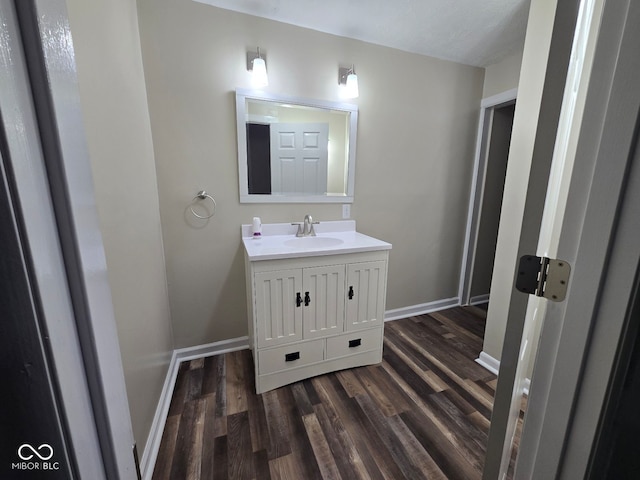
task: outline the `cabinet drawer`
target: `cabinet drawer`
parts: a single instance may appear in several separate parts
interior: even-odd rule
[[[322,361],[324,357],[324,339],[307,342],[265,350],[258,350],[259,374],[263,375],[294,368]]]
[[[374,328],[376,329],[364,330],[334,337],[327,338],[327,359],[337,358],[362,352],[381,349],[383,328]]]

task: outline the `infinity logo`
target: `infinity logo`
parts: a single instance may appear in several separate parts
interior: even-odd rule
[[[35,454],[41,461],[47,461],[53,457],[53,448],[48,444],[42,444],[36,449],[29,444],[22,444],[18,449],[18,456],[23,460],[31,460]],[[22,453],[26,450],[27,452],[26,454]]]

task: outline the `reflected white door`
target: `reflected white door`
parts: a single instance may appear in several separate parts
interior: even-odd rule
[[[299,194],[325,194],[327,190],[328,146],[328,133],[329,127],[327,123],[275,123],[270,125],[271,161],[272,194],[294,193]]]

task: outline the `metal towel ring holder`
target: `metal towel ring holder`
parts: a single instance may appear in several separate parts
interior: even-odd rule
[[[202,219],[208,219],[215,215],[217,205],[215,199],[205,191],[203,190],[198,192],[196,196],[193,199],[190,208],[191,213],[196,217]],[[197,200],[203,200],[207,199],[207,198],[211,200],[213,204],[213,210],[211,214],[207,216],[200,215],[194,211],[193,207],[193,203]]]

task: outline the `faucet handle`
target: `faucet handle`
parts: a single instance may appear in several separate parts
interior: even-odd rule
[[[296,237],[300,237],[304,235],[303,228],[303,222],[292,222],[291,225],[297,225],[298,229],[297,230]]]

